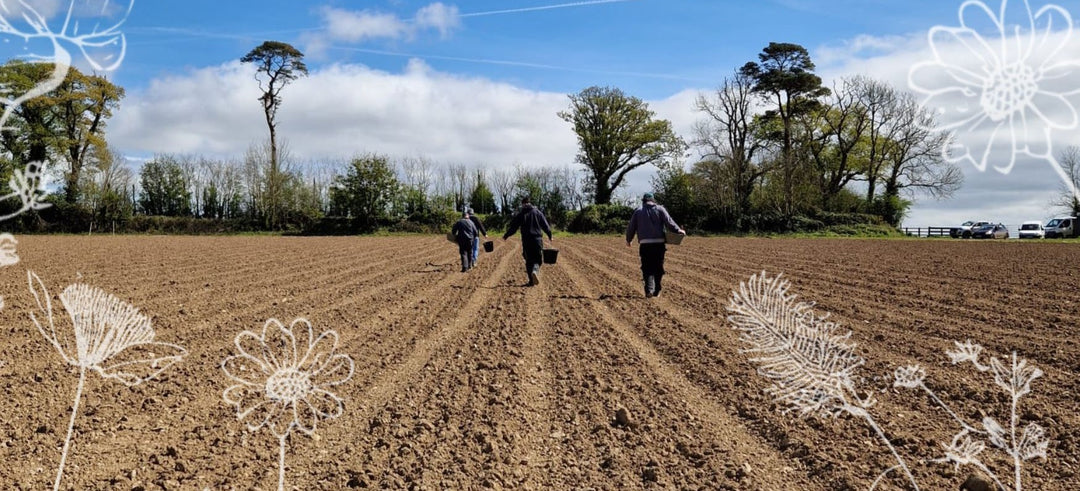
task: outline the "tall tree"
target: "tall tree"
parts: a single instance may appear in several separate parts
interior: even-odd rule
[[[696,101],[696,109],[707,116],[695,126],[696,139],[694,143],[705,149],[705,159],[717,165],[715,170],[726,175],[713,182],[729,184],[737,229],[743,229],[745,219],[750,213],[750,198],[756,184],[769,169],[759,161],[760,153],[765,150],[766,145],[754,114],[753,78],[741,73],[726,79],[711,98],[701,94]],[[704,164],[700,167],[703,171],[710,165]]]
[[[124,95],[124,90],[100,76],[85,74],[70,66],[65,77],[57,86],[47,93],[24,102],[14,109],[6,131],[0,137],[0,143],[10,155],[15,165],[23,166],[30,162],[62,161],[66,164],[64,184],[65,201],[73,204],[79,201],[83,170],[98,150],[107,147],[104,137],[105,125]],[[53,63],[29,63],[13,60],[0,67],[0,86],[13,93],[25,92],[53,76]]]
[[[279,227],[281,191],[283,186],[283,178],[278,159],[278,152],[276,136],[277,112],[282,103],[281,93],[285,86],[302,76],[307,75],[308,70],[303,60],[304,54],[289,44],[276,41],[266,41],[241,58],[241,62],[254,64],[256,68],[256,79],[263,94],[259,99],[262,104],[270,136],[270,164],[267,193],[270,203],[268,226]]]
[[[779,136],[781,147],[781,174],[785,203],[785,212],[790,215],[795,212],[794,199],[797,162],[793,150],[793,125],[796,116],[807,113],[819,105],[818,99],[829,94],[829,89],[822,86],[822,79],[814,74],[815,67],[806,48],[797,44],[771,42],[758,56],[760,62],[749,62],[740,69],[740,73],[754,81],[754,91],[764,97],[773,107],[764,115],[768,119],[779,119],[782,129]]]
[[[593,198],[595,204],[607,204],[611,202],[613,191],[621,185],[629,172],[645,165],[663,165],[668,159],[678,156],[685,148],[683,141],[675,134],[669,121],[653,119],[655,115],[641,99],[628,96],[617,88],[593,86],[569,97],[571,102],[569,110],[557,113],[561,118],[571,123],[578,138],[580,152],[576,160],[591,172],[591,180],[594,187]]]

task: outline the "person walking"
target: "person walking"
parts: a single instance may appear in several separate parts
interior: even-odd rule
[[[660,295],[664,271],[664,261],[666,249],[665,241],[665,227],[680,234],[685,234],[685,231],[678,226],[664,207],[656,203],[652,192],[643,194],[642,206],[636,209],[629,222],[626,234],[626,241],[627,247],[631,247],[634,236],[638,237],[641,267],[646,299]]]
[[[480,241],[480,235],[487,239],[486,230],[480,219],[475,215],[473,209],[467,208],[468,217],[478,231],[478,235],[474,237],[472,248],[472,262],[474,266],[478,258],[478,254]]]
[[[504,241],[520,229],[525,264],[530,286],[540,285],[539,273],[542,262],[543,250],[543,233],[548,236],[549,241],[554,241],[547,219],[539,209],[532,205],[529,197],[524,197],[521,201],[521,208],[511,221],[506,232],[503,237]]]
[[[459,251],[462,267],[461,272],[466,272],[474,266],[472,249],[473,244],[478,232],[474,224],[470,219],[470,215],[467,210],[462,216],[462,218],[454,224],[451,231],[454,236],[459,247]]]

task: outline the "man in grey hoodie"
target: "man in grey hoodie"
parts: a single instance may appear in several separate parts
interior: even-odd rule
[[[665,226],[672,231],[681,234],[685,234],[684,230],[677,225],[664,207],[655,202],[654,195],[650,192],[643,195],[643,205],[635,211],[629,223],[626,234],[627,247],[631,247],[634,236],[638,237],[644,288],[646,298],[658,296],[661,290],[661,286],[664,270],[663,266],[666,249],[665,242]]]

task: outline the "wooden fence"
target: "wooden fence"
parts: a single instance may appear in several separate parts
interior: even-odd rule
[[[901,229],[905,235],[917,237],[950,237],[950,233],[953,227],[912,227],[914,228],[905,227]]]

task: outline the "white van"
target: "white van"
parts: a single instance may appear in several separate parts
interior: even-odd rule
[[[1045,237],[1045,232],[1042,223],[1038,221],[1029,221],[1023,223],[1020,228],[1018,233],[1020,239],[1041,239]]]
[[[1080,226],[1078,226],[1076,217],[1059,217],[1051,220],[1045,227],[1045,238],[1070,238],[1080,236]]]

